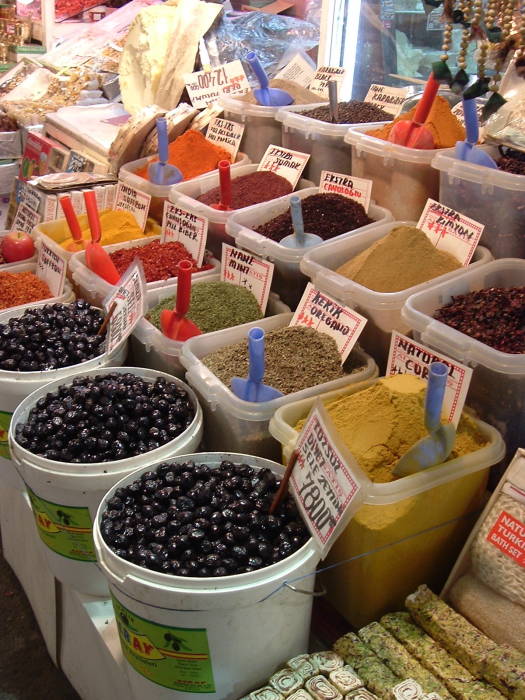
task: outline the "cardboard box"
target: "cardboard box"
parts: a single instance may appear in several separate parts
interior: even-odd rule
[[[33,177],[43,175],[52,172],[63,172],[69,157],[69,151],[56,141],[40,134],[33,132],[29,132],[27,138],[20,167],[19,176],[21,180],[28,181]]]

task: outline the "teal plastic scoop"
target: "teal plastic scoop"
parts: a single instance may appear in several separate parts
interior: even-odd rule
[[[323,243],[323,240],[319,235],[304,232],[304,221],[302,211],[301,198],[294,194],[290,199],[290,211],[294,233],[281,239],[280,244],[286,247],[295,249],[310,247]]]

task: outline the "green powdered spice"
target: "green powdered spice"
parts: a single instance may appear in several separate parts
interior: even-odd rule
[[[269,332],[265,337],[265,370],[264,383],[286,394],[290,394],[312,386],[339,378],[352,371],[352,365],[356,365],[356,359],[347,360],[343,369],[335,340],[328,335],[302,326],[293,326]],[[248,373],[248,349],[247,340],[223,348],[203,358],[203,362],[226,386],[230,387],[232,376],[246,377]]]
[[[190,306],[186,317],[196,324],[203,333],[207,333],[231,327],[260,319],[263,315],[255,297],[247,288],[234,285],[228,282],[217,281],[215,282],[200,282],[192,286]],[[173,309],[176,301],[176,296],[172,296],[163,300],[148,312],[146,317],[153,325],[160,329],[160,315],[163,309]]]

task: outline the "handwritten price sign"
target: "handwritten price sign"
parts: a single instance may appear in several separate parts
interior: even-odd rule
[[[365,98],[365,102],[371,103],[383,109],[395,117],[400,113],[402,106],[408,95],[408,88],[397,88],[376,84],[372,84]]]
[[[138,224],[144,232],[145,227],[149,210],[151,199],[151,195],[123,183],[119,181],[116,193],[114,208],[118,210],[130,211],[134,216]]]
[[[223,244],[222,248],[221,269],[221,280],[249,289],[255,297],[263,314],[266,310],[274,269],[274,264],[228,244]]]
[[[134,328],[145,312],[145,280],[141,262],[135,262],[126,271],[114,291],[108,295],[104,301],[104,307],[107,313],[116,303],[116,308],[109,323],[106,352],[110,354],[121,342],[131,334]]]
[[[201,266],[204,258],[208,227],[208,219],[197,215],[187,210],[177,206],[169,202],[165,202],[164,207],[161,235],[161,242],[178,241],[183,245],[195,260],[197,267]]]
[[[67,265],[66,259],[57,251],[50,248],[42,239],[39,244],[39,251],[38,255],[36,273],[39,278],[46,282],[53,296],[61,296],[63,292],[65,282]]]
[[[367,213],[368,211],[371,197],[371,193],[373,182],[370,180],[324,170],[321,172],[319,190],[320,192],[335,193],[354,200],[361,204]]]
[[[474,253],[484,229],[484,225],[432,199],[428,199],[419,221],[417,227],[424,231],[435,247],[451,254],[464,266],[468,265]]]
[[[285,178],[291,183],[294,189],[308,161],[310,155],[270,144],[261,160],[257,169],[259,171],[268,171],[273,172]]]
[[[201,71],[184,75],[186,87],[192,104],[195,108],[204,108],[224,95],[242,95],[247,93],[250,89],[246,74],[240,60],[235,60],[208,71]]]
[[[343,82],[346,72],[345,68],[339,67],[327,66],[323,66],[318,68],[308,89],[324,98],[328,99],[328,81],[334,81],[340,84]]]

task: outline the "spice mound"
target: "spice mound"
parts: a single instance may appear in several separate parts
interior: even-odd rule
[[[231,154],[223,148],[207,140],[201,132],[193,130],[189,130],[169,144],[168,155],[168,163],[175,166],[181,170],[184,180],[190,179],[216,169],[219,161],[224,160],[231,162]],[[158,162],[158,158],[154,158],[143,167],[134,172],[137,176],[149,180],[148,173],[149,163]]]
[[[158,232],[158,225],[149,218],[144,231],[139,226],[134,215],[130,211],[116,210],[105,210],[100,213],[100,221],[102,234],[100,243],[105,246],[129,241],[139,239]],[[71,236],[69,236],[60,241],[61,247],[68,251],[75,252],[81,249]],[[91,232],[87,220],[85,216],[83,224],[81,220],[82,239],[86,242],[91,241]],[[70,231],[65,226],[64,231]]]
[[[316,103],[324,101],[322,97],[292,81],[276,78],[270,80],[269,85],[274,88],[284,90],[290,94],[293,98],[293,104],[299,105]],[[238,96],[233,98],[254,105],[259,105],[259,104],[252,91],[242,96]]]
[[[30,271],[17,272],[13,273],[5,271],[0,273],[0,310],[49,298],[53,296],[47,284]]]
[[[265,337],[265,368],[264,383],[285,394],[289,394],[342,377],[357,368],[354,357],[348,359],[343,369],[337,346],[333,338],[325,333],[301,326],[293,326],[269,332]],[[235,376],[246,377],[248,373],[248,349],[247,340],[220,349],[204,357],[202,361],[228,388],[231,384],[231,379]]]
[[[324,241],[341,234],[369,224],[373,221],[366,213],[362,205],[353,200],[338,194],[326,193],[313,194],[301,200],[305,231],[320,236]],[[279,242],[285,237],[294,233],[290,211],[288,210],[282,214],[268,221],[255,229],[259,233],[275,241]]]
[[[498,168],[503,171],[513,174],[521,175],[525,175],[525,153],[514,149],[508,149],[497,162]]]
[[[338,118],[335,123],[340,124],[350,124],[391,121],[392,115],[376,105],[356,100],[351,100],[338,103]],[[330,110],[328,106],[321,106],[299,113],[303,116],[329,123],[333,123],[331,119]]]
[[[215,281],[213,282],[200,282],[192,285],[190,306],[186,317],[195,323],[204,334],[257,320],[263,316],[255,296],[248,289],[227,282]],[[162,310],[175,308],[176,296],[171,296],[163,300],[148,312],[146,317],[153,325],[160,329],[160,317]]]
[[[391,293],[401,291],[461,268],[459,261],[450,254],[436,249],[423,231],[411,226],[400,226],[395,228],[385,237],[377,241],[359,254],[339,267],[336,272],[376,292]]]
[[[163,463],[154,470],[147,471],[129,485],[117,489],[112,498],[108,499],[101,523],[101,534],[107,544],[117,555],[142,567],[177,576],[217,577],[245,573],[263,568],[286,558],[299,549],[310,537],[290,494],[285,497],[273,515],[269,515],[269,508],[281,481],[268,469],[256,469],[248,465],[222,461],[217,468],[192,462]],[[145,500],[154,498],[160,508],[144,506]]]
[[[437,310],[434,314],[434,318],[469,336],[486,344],[490,347],[502,352],[516,354],[525,353],[525,286],[510,288],[488,288],[453,297],[451,302]]]
[[[75,365],[102,355],[105,335],[96,335],[104,321],[102,312],[83,300],[78,300],[72,304],[61,304],[45,305],[28,309],[19,317],[12,317],[5,323],[0,325],[0,369],[11,371],[42,371]]]
[[[54,461],[78,463],[94,463],[115,461],[142,454],[155,449],[179,436],[194,421],[195,409],[187,391],[177,383],[160,378],[151,383],[131,373],[109,373],[94,376],[74,378],[71,384],[60,386],[57,391],[48,393],[39,399],[31,410],[26,421],[17,425],[15,431],[17,443],[33,453]]]
[[[201,267],[197,267],[195,261],[184,245],[179,242],[170,242],[162,243],[158,240],[143,246],[136,246],[111,252],[110,256],[121,276],[135,259],[141,259],[147,283],[176,277],[178,273],[177,264],[184,259],[192,262],[192,273],[213,269],[211,264],[205,264]]]
[[[231,205],[232,209],[237,209],[268,201],[269,200],[283,196],[292,192],[292,186],[290,182],[283,177],[268,171],[259,171],[231,179],[232,202]],[[210,205],[217,204],[220,199],[220,187],[216,187],[199,196],[197,200],[205,204]]]
[[[372,387],[328,402],[326,408],[338,432],[360,466],[374,483],[386,483],[396,479],[393,471],[399,459],[420,439],[429,435],[424,420],[424,405],[427,382],[414,376],[404,374],[379,379]],[[453,449],[448,459],[453,459],[480,449],[488,442],[477,428],[475,422],[464,413],[460,420]],[[296,430],[301,430],[304,420],[296,424]]]
[[[461,123],[451,111],[450,105],[446,99],[438,95],[435,99],[425,124],[433,136],[435,148],[449,148],[454,147],[457,141],[464,140],[466,136],[464,128]],[[416,110],[416,106],[407,112],[401,114],[388,124],[380,128],[366,132],[366,135],[385,140],[388,140],[392,126],[402,120],[413,119]]]

